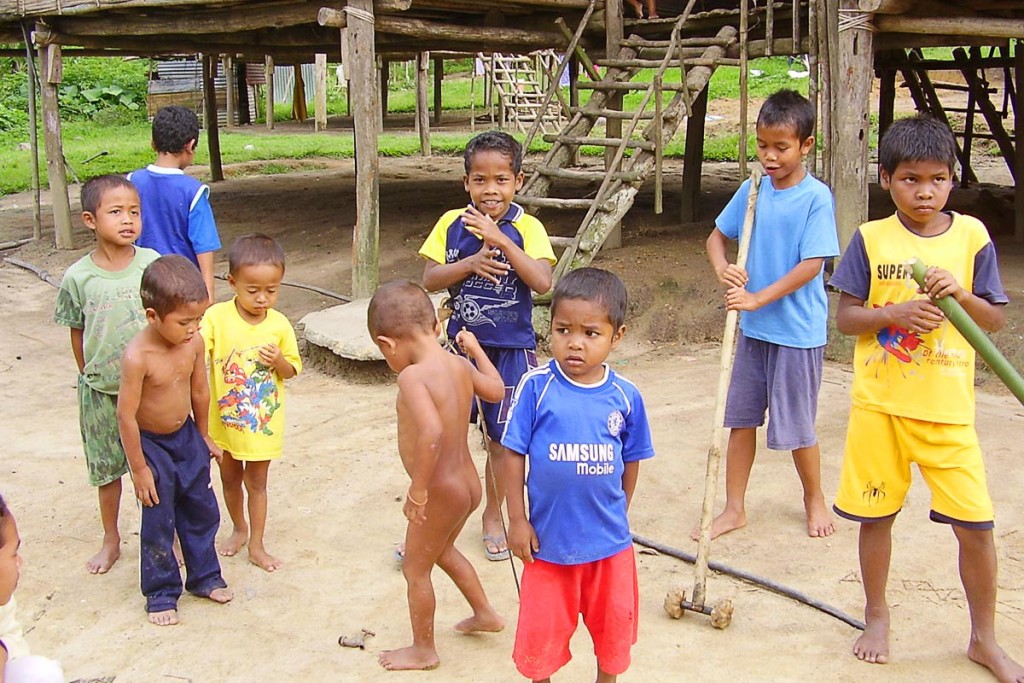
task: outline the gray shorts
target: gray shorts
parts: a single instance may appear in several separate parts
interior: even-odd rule
[[[764,425],[766,409],[770,416],[767,432],[767,446],[774,450],[792,450],[813,446],[818,442],[815,427],[817,402],[822,374],[824,346],[806,349],[789,347],[747,337],[740,332],[726,408],[724,426],[730,428],[756,428]]]

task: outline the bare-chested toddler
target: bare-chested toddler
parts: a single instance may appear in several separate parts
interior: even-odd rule
[[[140,538],[142,589],[150,622],[159,625],[178,624],[177,602],[182,592],[180,569],[171,549],[177,528],[187,574],[185,587],[190,593],[222,604],[234,597],[222,577],[214,540],[221,520],[218,505],[211,486],[210,458],[221,458],[221,451],[208,436],[209,391],[202,335],[198,334],[200,321],[209,303],[208,289],[195,265],[182,256],[168,254],[149,264],[142,276],[141,297],[149,325],[133,338],[124,351],[117,414],[120,433],[138,498],[143,505]]]
[[[468,446],[469,416],[475,393],[488,402],[502,399],[505,384],[471,332],[462,331],[456,338],[466,358],[446,352],[439,344],[440,325],[425,290],[406,280],[383,285],[372,298],[368,310],[368,329],[391,369],[398,373],[398,445],[402,462],[411,479],[403,510],[409,522],[405,543],[406,552],[402,567],[407,583],[413,645],[380,653],[380,664],[388,670],[434,669],[440,662],[434,643],[435,598],[430,576],[434,564],[448,574],[473,608],[473,615],[454,626],[459,633],[498,632],[504,628],[504,619],[493,609],[470,562],[453,546],[467,519],[481,501],[481,483]]]

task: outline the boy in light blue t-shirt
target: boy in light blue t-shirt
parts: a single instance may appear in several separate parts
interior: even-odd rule
[[[820,455],[815,428],[817,402],[826,339],[828,304],[823,282],[824,262],[839,254],[832,197],[829,188],[806,172],[802,160],[814,147],[814,109],[808,100],[792,90],[782,90],[769,97],[760,110],[756,127],[758,156],[767,177],[760,184],[746,270],[728,261],[727,243],[740,238],[750,181],[745,181],[719,216],[707,243],[708,257],[720,282],[728,287],[725,296],[727,309],[741,311],[739,340],[726,409],[725,426],[731,428],[727,452],[725,509],[712,523],[712,538],[746,525],[745,493],[756,450],[756,429],[764,423],[766,409],[771,415],[766,436],[769,449],[791,451],[802,484],[808,536],[823,537],[832,534],[835,528],[820,485]]]

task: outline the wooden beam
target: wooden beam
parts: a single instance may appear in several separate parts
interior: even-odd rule
[[[222,71],[225,84],[226,128],[231,128],[235,126],[236,120],[236,106],[237,92],[235,88],[236,80],[234,70],[234,58],[230,55],[225,55],[222,60]]]
[[[275,125],[275,114],[274,67],[274,58],[271,56],[265,56],[265,89],[266,93],[265,110],[265,122],[268,130],[273,130]]]
[[[42,75],[39,83],[44,124],[44,135],[47,171],[55,229],[55,244],[58,249],[74,249],[71,215],[63,150],[58,91],[61,67],[61,49],[58,44],[38,48]]]
[[[256,16],[267,22],[278,22],[275,26],[286,26],[298,23],[312,23],[316,19],[306,19],[310,12],[315,18],[316,6],[305,2],[283,3],[266,3],[268,7],[259,7],[262,3],[246,3],[243,12],[236,7],[223,8],[223,4],[209,0],[119,0],[116,4],[116,10],[142,9],[133,15],[132,24],[133,28],[137,19],[141,19],[152,34],[160,33],[151,27],[160,22],[184,20],[180,15],[186,15],[199,26],[218,21],[223,25],[231,20],[243,20],[238,15]],[[100,14],[114,7],[105,7],[95,0],[25,0],[17,3],[18,8],[7,2],[0,11],[0,21],[16,21],[26,16],[35,15],[47,17],[47,21],[56,16],[73,16],[77,19],[94,19],[83,15]],[[401,12],[411,8],[412,0],[374,0],[374,13]],[[342,7],[348,4],[343,1],[321,0],[320,5]],[[549,0],[538,0],[543,4],[556,5],[560,3]],[[531,0],[513,0],[520,4],[531,4]],[[587,0],[576,0],[585,6]],[[123,19],[118,19],[124,27]]]
[[[895,15],[879,15],[875,22],[877,30],[882,33],[891,32],[932,35],[968,36],[1007,39],[1019,38],[1024,30],[1021,19],[1007,19],[984,17],[926,17]]]
[[[375,27],[380,33],[391,34],[442,41],[456,41],[468,44],[514,45],[518,48],[526,46],[548,47],[561,44],[560,32],[555,31],[531,30],[503,27],[468,26],[389,16],[384,16],[376,18]],[[607,0],[611,2],[621,2],[621,0]]]
[[[622,48],[624,32],[623,0],[605,0],[605,55],[610,56],[618,56]],[[616,221],[604,242],[604,249],[615,249],[622,247],[622,238],[621,221]],[[606,137],[613,138],[620,138],[622,134],[622,119],[610,117],[605,121]],[[616,110],[623,110],[623,94],[611,92],[608,96],[606,108]],[[615,148],[607,147],[605,151],[604,159],[606,172],[610,169],[616,155]],[[573,152],[578,154],[578,145],[571,148]]]
[[[683,163],[681,208],[680,221],[685,222],[692,222],[697,220],[699,216],[700,195],[703,155],[704,137],[709,91],[706,86],[693,101],[691,113],[687,120]]]
[[[209,155],[209,162],[212,182],[218,182],[224,180],[219,140],[219,127],[214,79],[216,75],[217,67],[216,55],[206,54],[203,58],[203,86],[206,133]]]
[[[417,55],[416,66],[416,127],[419,137],[422,156],[427,157],[431,156],[430,129],[428,99],[428,78],[429,52],[423,52]]]
[[[435,57],[433,60],[434,67],[433,80],[433,118],[432,123],[435,125],[440,125],[442,118],[442,89],[444,69],[444,59]]]
[[[913,8],[916,0],[859,0],[858,7],[860,11],[865,12],[879,14],[903,14]]]
[[[25,49],[27,84],[27,96],[29,123],[30,151],[30,169],[31,187],[33,199],[33,239],[39,241],[42,237],[41,202],[41,190],[39,160],[37,95],[38,92],[36,62],[27,28],[23,23],[22,27]]]
[[[1024,169],[1024,40],[1017,40],[1014,50],[1015,54],[1014,78],[1015,90],[1014,114],[1015,128],[1015,156],[1017,168]],[[1014,238],[1016,242],[1024,242],[1024,183],[1018,182],[1015,186],[1015,217]]]
[[[380,106],[382,123],[387,116],[389,108],[389,89],[391,61],[382,57],[378,54],[380,66]]]
[[[349,76],[354,86],[350,89],[352,97],[352,114],[355,134],[356,178],[356,221],[353,231],[352,270],[352,293],[355,298],[370,297],[376,289],[379,281],[379,181],[377,108],[379,101],[375,70],[373,5],[371,0],[350,0],[349,6],[358,11],[349,17]],[[360,18],[368,14],[369,20]]]
[[[314,60],[315,66],[315,98],[314,105],[315,109],[314,116],[314,130],[318,133],[327,129],[327,54],[317,53]]]

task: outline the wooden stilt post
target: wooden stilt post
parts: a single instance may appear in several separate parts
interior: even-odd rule
[[[624,34],[623,0],[605,0],[605,22],[606,34],[605,51],[607,56],[613,58],[619,54]],[[605,241],[603,246],[604,250],[620,248],[622,243],[621,220],[612,229]],[[620,138],[622,133],[622,119],[608,117],[605,122],[607,138]],[[623,98],[621,94],[609,94],[607,104],[608,109],[621,110],[623,105]],[[605,167],[607,171],[613,161],[616,151],[613,147],[605,147]]]
[[[327,56],[323,53],[317,53],[314,58],[315,68],[315,97],[314,108],[315,106],[314,131],[319,132],[327,129]]]
[[[682,180],[681,222],[692,222],[698,219],[698,208],[700,197],[705,125],[709,92],[709,87],[705,87],[692,103],[692,113],[687,119]]]
[[[224,180],[219,140],[219,127],[215,87],[215,81],[218,61],[214,55],[206,54],[203,58],[203,79],[204,107],[206,127],[206,136],[208,145],[211,180],[217,182]]]
[[[390,72],[391,64],[390,60],[383,59],[380,63],[380,90],[381,114],[382,124],[384,119],[388,117],[389,101],[389,90]],[[381,128],[383,131],[383,124]]]
[[[739,176],[742,178],[747,175],[747,135],[748,113],[748,40],[749,21],[748,14],[748,0],[741,0],[740,9],[740,27],[739,31],[740,47],[739,84],[740,94],[739,113],[740,123],[738,149]]]
[[[352,291],[355,298],[369,297],[376,290],[379,279],[379,180],[377,110],[379,99],[377,88],[373,10],[373,0],[349,0],[348,7],[350,78],[357,87],[351,88],[353,125],[355,130],[356,178],[356,221],[353,232],[352,267]]]
[[[420,52],[417,57],[416,80],[416,126],[419,136],[422,156],[427,157],[431,155],[429,110],[428,103],[428,80],[429,52]]]
[[[42,73],[40,84],[44,125],[44,135],[46,154],[46,162],[55,228],[55,244],[58,249],[74,249],[70,207],[63,150],[59,104],[57,88],[62,79],[62,62],[60,45],[52,44],[39,47],[40,62]],[[36,27],[40,31],[45,31],[45,27]]]
[[[35,60],[32,48],[32,43],[27,26],[22,23],[22,30],[25,46],[27,82],[27,94],[29,121],[31,186],[33,197],[33,239],[39,241],[42,236],[41,202],[38,131],[37,92],[37,77]]]
[[[1015,98],[1014,107],[1015,135],[1015,156],[1017,168],[1024,169],[1024,40],[1017,39],[1014,49]],[[1018,181],[1015,186],[1015,222],[1014,237],[1016,242],[1024,242],[1024,183]]]
[[[569,74],[569,98],[570,108],[578,108],[580,105],[579,91],[578,86],[580,66],[580,60],[575,50],[569,58],[570,61],[568,66]],[[579,146],[573,147],[573,155],[569,163],[570,166],[578,166],[580,150]]]
[[[809,44],[808,65],[809,76],[808,89],[808,96],[814,108],[816,114],[813,132],[816,143],[810,154],[810,172],[817,177],[818,169],[818,148],[820,144],[819,131],[821,130],[819,117],[817,113],[820,109],[818,52],[817,23],[817,0],[808,0],[808,40]]]
[[[231,128],[235,126],[236,120],[236,96],[234,72],[234,58],[230,55],[224,55],[222,62],[222,70],[225,87],[226,115],[226,127]]]
[[[963,150],[964,166],[971,166],[971,160],[974,131],[974,117],[977,106],[977,102],[975,90],[968,83],[968,88],[965,117],[963,139]],[[961,173],[960,186],[965,189],[969,186],[970,181],[966,173]],[[970,52],[972,60],[981,56],[980,48],[974,46]]]
[[[834,102],[832,93],[833,73],[832,59],[836,29],[832,16],[833,12],[829,2],[822,2],[817,13],[819,74],[821,88],[820,97],[820,123],[822,156],[821,177],[824,182],[831,185],[832,173],[832,152],[834,133],[831,108]]]
[[[268,130],[273,130],[275,123],[275,115],[274,106],[275,102],[274,79],[274,61],[273,57],[269,55],[265,57],[265,87],[266,91],[265,114],[266,126]]]
[[[442,117],[442,87],[444,67],[444,62],[443,58],[434,58],[434,70],[433,115],[433,125],[440,125]]]
[[[894,112],[896,89],[895,83],[896,73],[895,69],[883,68],[879,74],[879,83],[878,138],[881,139],[894,120]]]

